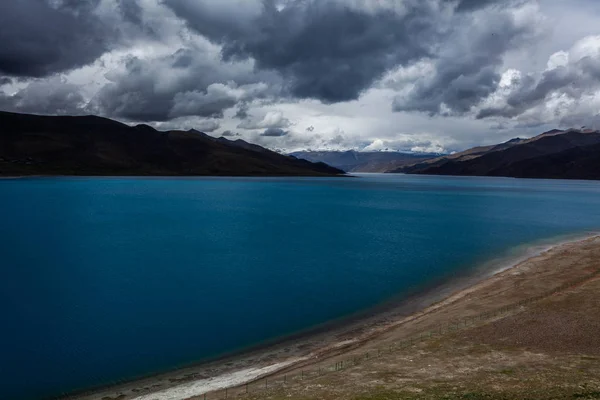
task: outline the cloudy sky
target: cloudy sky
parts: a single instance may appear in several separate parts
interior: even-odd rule
[[[275,149],[290,151],[302,149],[342,149],[447,152],[536,134],[555,127],[600,127],[600,2],[596,0],[164,0],[13,0],[0,2],[0,110],[55,115],[97,114],[133,124],[144,122],[161,129],[198,129],[216,136],[238,137]]]

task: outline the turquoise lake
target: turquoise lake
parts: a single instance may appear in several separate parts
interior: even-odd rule
[[[45,178],[0,180],[0,386],[3,398],[14,400],[35,400],[155,372],[159,372],[242,349],[365,310],[459,275],[520,245],[600,229],[600,182],[382,175],[362,175],[355,178]]]

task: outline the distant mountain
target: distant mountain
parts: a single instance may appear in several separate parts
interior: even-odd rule
[[[240,140],[230,141],[224,138],[216,139],[196,130],[160,132],[147,125],[129,126],[109,119],[93,116],[72,117],[54,116],[41,116],[0,112],[0,175],[192,175],[271,176],[314,176],[343,174],[342,171],[322,163],[313,163],[277,153]]]
[[[346,151],[300,151],[289,154],[290,155],[313,162],[322,162],[348,172],[387,172],[401,166],[436,157],[436,155],[426,154],[418,154],[395,152],[368,152]]]
[[[515,139],[498,145],[474,148],[463,152],[402,167],[392,172],[399,172],[417,174],[447,175],[496,176],[538,178],[591,179],[600,179],[600,132],[588,130],[553,130],[529,139]]]

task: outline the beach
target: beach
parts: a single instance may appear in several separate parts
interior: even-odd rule
[[[469,318],[509,306],[519,301],[533,298],[571,281],[583,279],[600,268],[596,260],[600,260],[600,237],[590,233],[584,238],[570,239],[554,245],[546,244],[531,247],[510,259],[493,262],[483,266],[474,275],[441,285],[401,303],[387,305],[379,310],[372,310],[370,315],[361,315],[350,321],[346,321],[273,344],[264,346],[255,350],[216,361],[68,397],[69,399],[86,400],[130,399],[143,400],[181,400],[207,394],[207,398],[222,398],[224,389],[229,389],[228,395],[237,395],[249,390],[250,394],[262,388],[266,379],[271,382],[271,391],[280,386],[293,384],[287,378],[327,369],[332,365],[368,352],[376,353],[410,337],[435,330],[442,324],[457,324]]]

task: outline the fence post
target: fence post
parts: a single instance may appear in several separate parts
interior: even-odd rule
[[[248,383],[245,384],[245,390],[247,394],[248,392]]]

